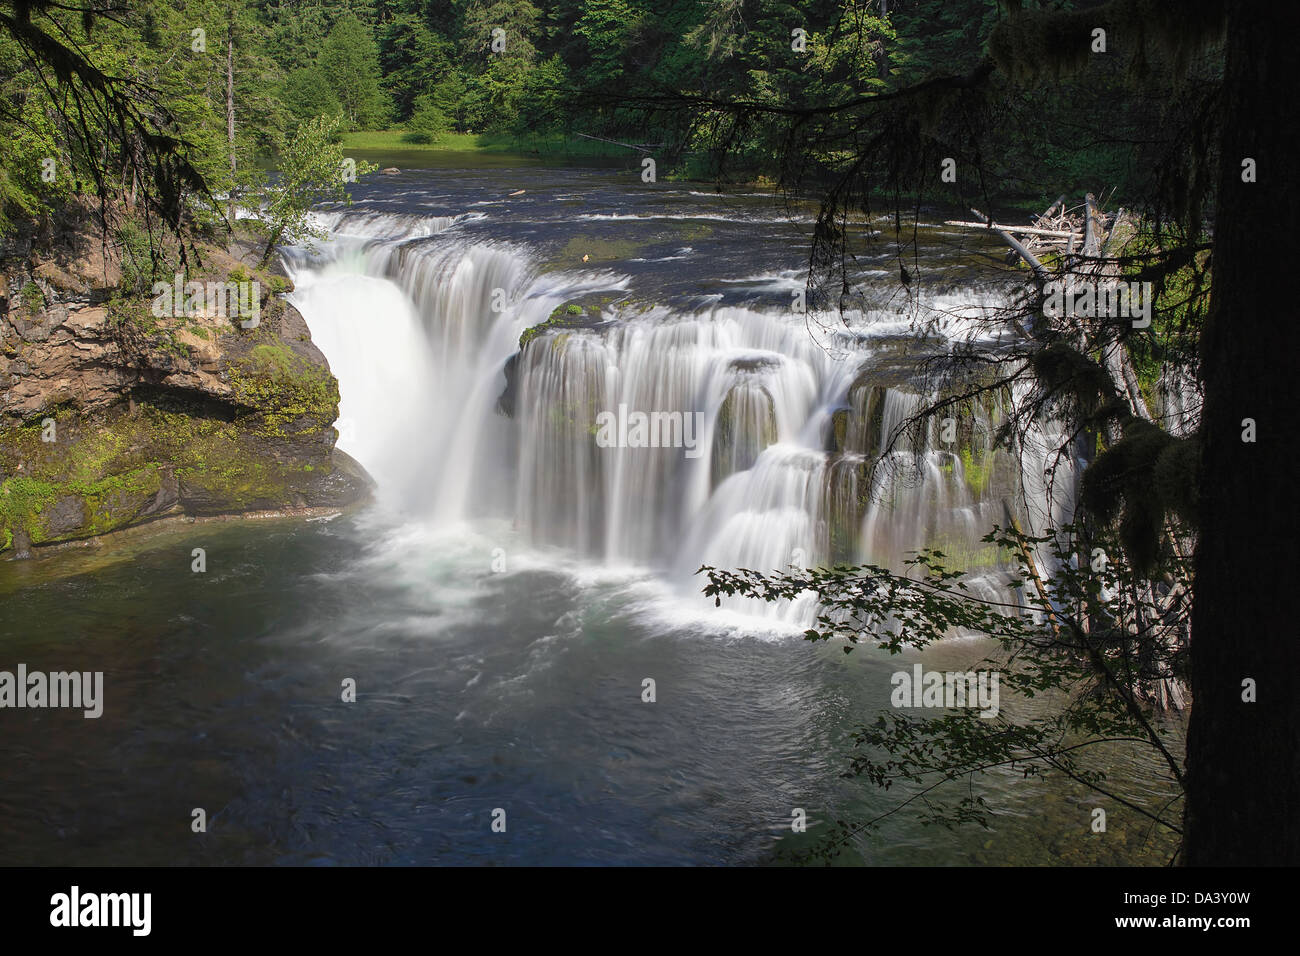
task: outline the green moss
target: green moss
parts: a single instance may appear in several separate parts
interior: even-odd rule
[[[264,435],[246,419],[231,421],[193,416],[182,412],[152,406],[141,409],[150,437],[149,444],[160,452],[160,458],[173,464],[177,478],[189,489],[191,496],[198,495],[212,502],[213,510],[236,511],[282,504],[291,500],[303,473],[314,472],[314,465],[293,461],[281,462],[267,453]]]
[[[969,572],[994,569],[1005,565],[1013,559],[1012,552],[1000,548],[997,544],[978,541],[969,541],[960,536],[941,534],[933,537],[927,545],[928,548],[940,551],[945,555],[944,562],[947,567]]]
[[[988,486],[993,470],[995,457],[994,452],[987,450],[981,451],[977,458],[968,446],[961,450],[961,457],[966,485],[975,498],[980,499]]]
[[[519,341],[519,350],[523,351],[532,340],[545,333],[562,329],[569,329],[589,326],[594,319],[599,319],[601,314],[599,305],[589,305],[585,308],[581,304],[570,302],[555,308],[546,320],[525,330],[521,335]]]
[[[697,221],[692,221],[683,224],[678,230],[678,234],[683,240],[692,241],[696,241],[711,237],[714,233],[714,227],[706,223]]]
[[[161,467],[154,462],[144,467],[124,474],[110,475],[85,487],[71,489],[83,499],[86,516],[85,528],[92,534],[102,534],[130,524],[138,516],[141,504],[152,499],[161,488]]]
[[[136,437],[114,428],[78,430],[75,413],[65,409],[54,416],[61,440],[55,444],[41,441],[41,427],[38,420],[0,433],[3,469],[12,476],[0,483],[0,522],[7,548],[11,546],[15,532],[25,531],[36,544],[67,537],[101,533],[129,522],[137,514],[141,501],[156,494],[160,484],[158,465],[144,463]],[[49,526],[49,509],[58,501],[69,496],[80,500],[85,521],[71,532],[55,532]]]
[[[45,306],[45,299],[44,294],[40,287],[33,282],[28,282],[22,288],[19,294],[19,302],[22,308],[30,314],[34,314],[43,310]]]
[[[78,498],[82,505],[84,520],[73,536],[79,537],[111,531],[128,523],[136,517],[141,502],[153,497],[160,488],[159,468],[155,463],[130,472],[108,475],[92,480],[82,478],[64,482],[24,476],[8,478],[0,486],[0,525],[4,532],[5,547],[11,547],[15,531],[26,531],[33,543],[39,544],[69,536],[54,531],[49,524],[49,511],[56,502],[68,497]]]
[[[0,472],[8,476],[0,484],[0,550],[11,549],[16,533],[25,532],[34,544],[99,535],[134,523],[162,489],[165,476],[173,473],[197,511],[232,512],[287,505],[317,466],[291,457],[281,463],[283,439],[267,439],[263,433],[266,424],[257,413],[230,420],[198,414],[195,409],[140,399],[133,414],[121,405],[95,423],[84,421],[71,408],[56,412],[58,443],[42,443],[40,420],[0,431]],[[77,528],[50,528],[51,507],[69,496],[79,501],[83,518]],[[281,405],[279,414],[292,415],[293,405]]]
[[[627,259],[637,256],[644,247],[645,243],[622,239],[604,239],[591,236],[575,236],[568,241],[559,254],[560,264],[568,264],[575,260],[581,262],[584,255],[588,257],[588,262],[609,261]]]
[[[37,544],[42,538],[40,517],[43,511],[56,500],[59,488],[44,480],[23,476],[7,478],[0,486],[0,520],[8,533],[8,539],[12,544],[12,531],[26,530]]]
[[[1205,320],[1210,301],[1211,281],[1208,251],[1202,251],[1188,264],[1156,277],[1152,289],[1154,299],[1150,327],[1127,337],[1124,341],[1139,383],[1139,390],[1150,408],[1158,408],[1156,387],[1170,358],[1187,346],[1182,342],[1188,328],[1199,328]],[[1122,254],[1132,260],[1124,269],[1126,281],[1141,281],[1146,278],[1146,270],[1154,269],[1159,273],[1160,260],[1164,253],[1153,238],[1143,232],[1122,244]]]
[[[337,416],[339,397],[337,381],[326,369],[298,356],[280,340],[268,335],[266,340],[254,346],[245,357],[228,368],[227,375],[238,404],[254,411],[254,427],[259,433],[269,436],[300,436],[329,427]]]

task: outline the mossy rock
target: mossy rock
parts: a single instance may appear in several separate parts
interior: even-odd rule
[[[326,368],[305,359],[268,331],[228,365],[225,374],[231,385],[235,402],[252,413],[253,426],[261,435],[300,438],[321,433],[332,425],[338,414],[339,396],[338,383]]]
[[[828,556],[830,565],[857,563],[857,549],[862,521],[870,500],[873,459],[849,454],[835,457],[828,464],[825,473],[823,494],[826,514],[825,529]]]
[[[711,478],[714,488],[731,474],[751,468],[762,451],[777,440],[778,435],[774,404],[767,389],[759,386],[754,391],[763,405],[757,434],[740,434],[736,428],[737,407],[742,398],[736,386],[729,391],[720,406],[711,455]]]
[[[40,420],[0,430],[0,553],[25,542],[37,545],[92,537],[169,514],[233,514],[256,510],[313,507],[345,507],[364,499],[370,484],[361,467],[332,448],[334,434],[298,435],[293,440],[268,436],[258,418],[164,393],[143,392],[133,409],[125,403],[89,420],[70,407],[54,413],[56,442],[43,442]]]
[[[44,340],[69,309],[61,300],[107,304],[99,317],[88,317],[81,333],[106,356],[91,391],[46,390],[40,404],[0,419],[0,552],[25,552],[30,546],[90,537],[172,513],[207,514],[320,507],[341,508],[364,500],[373,484],[362,468],[335,448],[339,390],[301,315],[281,297],[293,287],[280,265],[257,266],[264,240],[241,222],[229,247],[198,239],[183,282],[258,284],[259,325],[245,329],[242,316],[223,312],[154,316],[151,280],[171,279],[180,266],[176,242],[162,236],[159,260],[129,273],[88,234],[32,269],[36,279],[17,305],[43,309],[40,322],[18,321],[22,344]],[[41,424],[49,419],[55,426],[52,437]]]
[[[546,320],[527,329],[521,335],[519,341],[519,352],[525,351],[529,343],[541,335],[556,331],[595,327],[603,323],[604,319],[601,304],[594,303],[584,304],[576,301],[563,304],[555,308]]]
[[[828,453],[835,454],[843,453],[847,448],[850,419],[853,410],[846,406],[833,410],[830,419],[830,424],[826,449]]]
[[[588,257],[587,264],[623,260],[636,257],[644,248],[647,243],[624,239],[605,239],[593,236],[573,236],[558,253],[558,265],[567,266],[575,262],[582,264],[583,255]]]

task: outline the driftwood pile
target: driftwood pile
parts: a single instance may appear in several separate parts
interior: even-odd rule
[[[1066,207],[1066,196],[1062,196],[1028,226],[1017,226],[993,223],[979,210],[970,210],[979,221],[945,221],[945,225],[996,231],[1011,249],[1007,261],[1023,260],[1043,282],[1049,280],[1054,272],[1041,261],[1053,256],[1060,264],[1057,271],[1068,270],[1077,275],[1090,271],[1092,278],[1104,278],[1105,262],[1087,263],[1114,253],[1134,232],[1131,221],[1123,209],[1109,216],[1102,210],[1092,193],[1088,193],[1083,203],[1073,207]]]

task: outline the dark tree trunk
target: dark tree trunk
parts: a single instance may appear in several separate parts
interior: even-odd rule
[[[1192,713],[1188,737],[1188,776],[1184,860],[1188,865],[1300,864],[1300,698],[1295,683],[1300,674],[1300,631],[1294,601],[1300,537],[1296,527],[1297,359],[1300,353],[1292,247],[1284,233],[1300,218],[1299,148],[1300,102],[1295,80],[1295,39],[1300,33],[1300,5],[1269,0],[1232,0],[1228,12],[1222,165],[1214,233],[1212,309],[1203,341],[1203,458],[1191,653]],[[1248,157],[1257,162],[1257,183],[1243,183],[1241,162]],[[1242,442],[1243,418],[1256,421],[1257,442]],[[1242,702],[1244,680],[1256,682],[1257,703]]]

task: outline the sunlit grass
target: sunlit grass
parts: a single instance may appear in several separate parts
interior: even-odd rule
[[[475,152],[548,156],[594,157],[603,156],[618,157],[627,152],[619,147],[580,138],[567,138],[559,134],[521,136],[508,133],[464,133],[448,132],[435,135],[430,143],[419,143],[407,141],[408,132],[403,130],[353,131],[344,135],[343,146],[348,149],[414,152]]]

